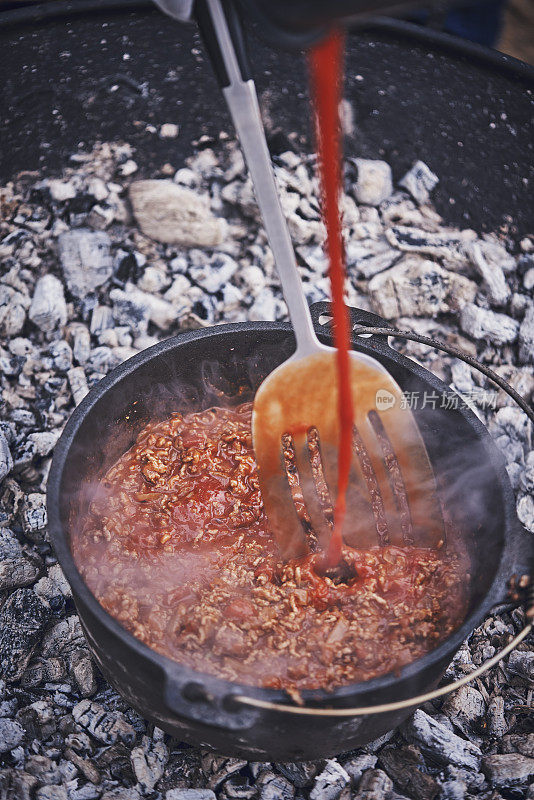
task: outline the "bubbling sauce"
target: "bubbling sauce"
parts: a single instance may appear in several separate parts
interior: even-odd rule
[[[98,486],[85,517],[74,524],[71,545],[76,564],[101,605],[129,631],[154,650],[202,672],[251,685],[297,690],[317,688],[330,689],[395,671],[432,649],[461,623],[467,607],[466,560],[454,542],[459,539],[450,521],[446,523],[448,547],[437,550],[413,547],[377,546],[362,550],[342,546],[340,566],[333,572],[324,571],[323,554],[316,551],[306,558],[282,564],[262,506],[251,439],[251,402],[231,408],[214,408],[149,424],[141,431],[134,445],[110,468]],[[298,477],[295,472],[289,478],[298,493]],[[298,508],[306,526],[304,507]]]

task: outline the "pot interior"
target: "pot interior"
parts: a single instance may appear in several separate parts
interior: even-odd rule
[[[87,398],[78,410],[78,427],[68,450],[60,488],[62,525],[70,537],[79,519],[84,516],[95,485],[108,468],[133,444],[140,430],[150,421],[165,419],[173,412],[197,411],[216,405],[231,405],[250,399],[265,376],[290,355],[294,348],[294,339],[287,329],[268,324],[220,327],[201,335],[189,334],[156,346],[120,367],[104,382],[96,399]],[[413,409],[433,465],[443,503],[462,536],[471,562],[471,581],[468,614],[472,612],[488,592],[498,570],[504,545],[506,499],[500,457],[488,434],[470,411],[440,408],[441,395],[451,389],[429,373],[412,371],[387,347],[379,353],[365,342],[357,346],[381,359],[405,393],[418,392],[430,400],[424,409]]]

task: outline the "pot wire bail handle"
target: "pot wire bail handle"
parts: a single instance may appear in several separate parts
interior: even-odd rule
[[[353,717],[393,712],[421,705],[426,702],[442,697],[477,679],[497,664],[517,647],[534,630],[534,564],[530,571],[529,582],[526,588],[524,607],[527,622],[521,631],[503,648],[474,671],[453,682],[420,695],[398,701],[369,706],[348,708],[314,708],[302,706],[294,706],[266,701],[243,695],[233,695],[233,701],[248,706],[296,715],[316,717]],[[356,325],[352,330],[355,336],[371,334],[402,338],[424,344],[443,351],[463,361],[481,372],[502,389],[516,402],[534,425],[534,411],[520,394],[507,382],[491,369],[482,364],[476,359],[459,349],[432,338],[410,332],[398,330],[394,328]]]

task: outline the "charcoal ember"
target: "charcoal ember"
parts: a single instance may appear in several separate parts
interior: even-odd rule
[[[534,497],[530,494],[525,494],[518,500],[517,507],[517,514],[520,521],[529,532],[534,533]]]
[[[247,761],[235,758],[226,758],[209,753],[204,753],[201,759],[201,768],[208,781],[208,788],[217,789],[227,777],[239,771],[246,766]]]
[[[23,444],[15,453],[15,466],[19,468],[31,463],[36,459],[45,457],[51,453],[60,435],[60,431],[40,431],[28,435]]]
[[[258,795],[259,800],[293,800],[295,793],[295,787],[286,778],[281,775],[276,775],[272,770],[266,769],[261,772],[257,779],[256,783],[259,792]]]
[[[22,506],[21,517],[22,528],[26,536],[33,541],[40,541],[47,525],[46,496],[41,493],[34,492],[28,494],[25,498]]]
[[[504,699],[502,695],[494,695],[491,699],[488,705],[486,718],[489,734],[497,739],[501,739],[508,731],[508,724],[506,720]]]
[[[228,225],[224,219],[214,217],[205,198],[168,180],[145,180],[135,182],[130,185],[129,194],[136,220],[143,233],[156,241],[189,247],[216,247],[225,239]]]
[[[8,597],[0,611],[0,676],[9,681],[16,681],[22,676],[48,621],[51,611],[30,588],[22,588],[16,590]]]
[[[165,800],[216,800],[216,794],[210,789],[177,788],[173,789],[169,789],[165,794]]]
[[[410,719],[403,723],[400,729],[405,740],[418,746],[423,753],[439,763],[448,763],[477,770],[479,765],[482,754],[479,747],[453,733],[446,727],[435,720],[419,708]]]
[[[484,757],[482,761],[482,769],[492,783],[493,784],[500,787],[510,787],[526,784],[534,775],[534,759],[517,753],[511,753],[509,754],[496,754]]]
[[[84,758],[78,753],[71,748],[67,747],[64,751],[64,756],[90,781],[94,784],[100,783],[101,777],[99,772],[90,759]]]
[[[111,242],[108,234],[102,231],[93,231],[83,228],[79,228],[63,232],[58,238],[58,255],[68,289],[73,296],[80,299],[93,292],[108,280],[112,273],[112,261],[110,251]]]
[[[363,753],[359,755],[354,756],[343,762],[342,766],[349,776],[350,780],[352,786],[357,786],[364,772],[375,767],[378,759],[375,755]]]
[[[352,192],[357,202],[368,205],[377,206],[389,197],[393,191],[393,185],[391,167],[385,161],[358,158],[351,160],[357,171],[357,179],[352,185]]]
[[[171,282],[171,278],[167,271],[165,263],[159,262],[155,265],[147,266],[142,272],[136,283],[139,289],[154,295],[161,294],[168,288]]]
[[[115,253],[113,261],[113,283],[123,287],[129,281],[137,282],[141,277],[143,273],[142,269],[145,262],[144,257],[140,254],[119,248]]]
[[[499,345],[514,343],[518,339],[519,323],[506,315],[481,308],[472,303],[468,303],[461,309],[460,322],[462,330],[475,340],[486,340],[494,344]]]
[[[520,363],[534,363],[534,303],[527,309],[519,330],[519,349],[518,354]]]
[[[440,800],[466,800],[467,789],[465,784],[461,781],[457,780],[452,780],[442,783],[441,788]]]
[[[489,427],[491,433],[497,438],[505,435],[511,442],[515,442],[523,445],[528,446],[531,433],[531,423],[522,410],[516,407],[511,406],[507,406],[498,410],[494,418],[490,420]]]
[[[345,788],[350,782],[349,776],[345,769],[335,760],[331,759],[326,761],[324,769],[316,776],[314,786],[310,793],[310,800],[337,800]]]
[[[407,190],[416,202],[420,204],[428,203],[430,198],[430,193],[438,183],[439,179],[423,161],[417,160],[399,182],[399,186]]]
[[[99,336],[104,331],[114,327],[113,310],[108,306],[100,305],[96,305],[93,309],[91,318],[90,331],[94,336]]]
[[[474,772],[468,769],[452,765],[447,765],[445,769],[445,775],[449,781],[460,783],[467,787],[467,791],[476,794],[483,792],[488,786],[487,780],[482,772]]]
[[[143,735],[141,745],[133,748],[130,755],[133,770],[138,782],[144,791],[152,791],[160,779],[163,775],[165,766],[168,760],[169,752],[163,741],[158,741],[154,742],[147,737]]]
[[[112,348],[105,346],[101,346],[93,349],[89,360],[86,366],[88,372],[94,372],[100,377],[116,367],[120,363],[121,359],[117,357],[117,352],[118,348]]]
[[[186,788],[193,785],[199,786],[205,784],[200,765],[200,750],[193,748],[174,750],[170,753],[168,762],[165,767],[164,774],[159,784],[159,791],[163,792],[168,789],[179,788]]]
[[[57,328],[65,325],[68,318],[67,309],[62,285],[58,278],[50,274],[46,274],[37,281],[29,310],[29,317],[36,326],[45,333],[51,333]]]
[[[120,313],[117,317],[117,303],[124,302],[133,302],[135,306],[141,309],[146,309],[147,319],[162,330],[166,330],[174,324],[176,320],[176,310],[174,306],[166,300],[150,293],[142,291],[132,284],[128,283],[124,290],[119,289],[115,289],[110,293],[110,297],[114,302],[114,317],[117,322],[127,325],[127,322],[121,322]]]
[[[49,785],[45,786],[38,788],[35,794],[35,800],[69,800],[66,786],[61,785]]]
[[[471,231],[460,231],[452,229],[441,229],[435,232],[403,225],[394,225],[385,229],[386,240],[394,247],[404,252],[426,256],[442,260],[445,266],[449,266],[451,269],[470,272],[470,261],[465,252],[470,243],[476,239],[476,234]]]
[[[87,730],[93,737],[105,744],[113,744],[119,740],[127,744],[133,743],[136,737],[134,729],[126,720],[122,712],[107,712],[103,706],[88,699],[84,699],[74,706],[72,712],[74,720]]]
[[[287,762],[283,763],[277,763],[273,766],[297,788],[303,788],[311,785],[319,770],[320,764],[316,762]]]
[[[527,456],[524,469],[522,469],[519,481],[519,485],[522,491],[526,493],[534,494],[534,451],[531,451]]]
[[[277,308],[278,304],[273,292],[269,287],[265,287],[256,297],[252,305],[249,310],[249,317],[252,321],[271,320],[276,318],[277,314]]]
[[[534,686],[534,651],[524,651],[514,650],[510,655],[506,664],[506,670],[510,676],[518,676],[532,686]]]
[[[416,257],[408,257],[389,269],[373,277],[368,288],[372,306],[376,312],[387,319],[393,319],[403,316],[434,316],[443,312],[461,309],[472,301],[476,293],[476,285],[465,277],[443,269],[437,263]]]
[[[467,736],[477,730],[484,716],[486,708],[484,698],[480,692],[472,686],[467,685],[462,687],[448,697],[445,701],[442,707],[442,712],[447,715],[457,729],[458,729]]]
[[[72,653],[68,659],[68,664],[69,674],[74,680],[81,696],[86,697],[92,696],[96,691],[97,685],[93,661],[87,648],[80,648]]]
[[[224,800],[256,800],[257,796],[257,787],[251,783],[247,777],[237,774],[227,779],[223,785],[222,790],[219,796]]]
[[[409,745],[405,747],[386,747],[380,752],[379,761],[381,766],[398,787],[421,800],[431,800],[439,794],[440,789],[439,785],[430,775],[426,774],[424,760],[421,753],[416,747]]]
[[[78,365],[84,365],[89,358],[91,350],[91,343],[90,334],[86,326],[81,323],[74,323],[68,327],[68,328],[72,342],[72,347],[73,357]]]
[[[92,752],[92,743],[90,737],[80,729],[69,714],[60,721],[59,727],[62,734],[66,734],[64,739],[66,747],[80,754],[88,754]]]
[[[113,314],[115,322],[119,325],[124,325],[131,329],[132,333],[136,336],[142,335],[147,333],[150,311],[149,313],[148,296],[141,292],[130,290],[129,292],[119,289],[113,289],[110,293],[110,299],[113,303]]]
[[[75,614],[56,623],[44,636],[41,646],[41,653],[45,658],[60,656],[66,665],[70,677],[75,681],[82,696],[91,696],[96,690],[96,680],[93,665],[81,627],[79,619]]]
[[[38,783],[37,778],[25,771],[18,769],[9,768],[7,769],[0,769],[0,797],[6,800],[31,800],[34,790]]]
[[[353,800],[390,800],[393,787],[393,783],[386,773],[379,769],[370,769],[365,772],[362,777],[358,788],[356,792],[353,796]]]
[[[516,259],[506,249],[502,242],[493,234],[484,234],[480,242],[482,253],[485,260],[491,264],[498,264],[504,272],[508,274],[515,272],[517,266]]]
[[[11,471],[13,467],[13,460],[8,442],[3,432],[0,430],[0,484]]]
[[[4,559],[11,559],[20,557],[23,553],[23,548],[13,532],[8,528],[0,528],[0,561]]]
[[[79,366],[70,369],[67,374],[68,380],[75,406],[77,406],[84,398],[87,394],[89,390],[85,373],[83,367]]]
[[[129,788],[127,787],[118,787],[106,791],[102,794],[100,800],[141,800],[142,796],[138,790],[134,787]]]
[[[71,347],[66,340],[61,339],[54,342],[50,345],[49,351],[52,361],[53,367],[60,372],[66,372],[71,368],[73,356]]]
[[[377,241],[370,247],[354,247],[349,244],[347,248],[347,268],[350,274],[354,269],[358,276],[365,279],[369,279],[378,274],[383,272],[398,263],[402,257],[402,254],[392,248],[385,242]]]
[[[532,267],[526,271],[523,276],[523,287],[528,293],[532,293],[534,286],[534,267]]]
[[[514,734],[503,738],[502,745],[502,751],[506,753],[518,752],[530,758],[534,758],[534,733],[530,733],[526,735]]]
[[[297,245],[303,245],[311,243],[319,243],[324,239],[325,233],[323,223],[316,220],[309,220],[304,218],[297,213],[291,213],[286,216],[289,231],[292,239]]]
[[[227,203],[238,207],[241,212],[244,216],[259,222],[260,216],[251,181],[248,179],[244,181],[238,180],[229,183],[223,187],[221,194],[222,199]]]
[[[497,306],[504,306],[509,300],[511,295],[511,291],[502,268],[498,263],[489,261],[484,258],[483,252],[479,242],[474,242],[466,248],[477,271],[482,278],[484,287],[491,304]]]
[[[48,570],[48,575],[49,577],[59,589],[65,598],[72,598],[72,590],[59,564],[56,563],[51,565]]]
[[[47,784],[60,784],[62,776],[58,766],[51,758],[42,755],[34,754],[27,759],[25,766],[27,771],[38,779],[40,783]]]
[[[200,263],[192,263],[189,272],[189,277],[204,290],[210,293],[215,293],[220,290],[231,280],[238,268],[238,264],[227,254],[220,252],[216,252],[208,259],[205,254],[201,254]]]
[[[133,786],[135,783],[135,777],[132,770],[130,755],[130,750],[123,742],[118,742],[108,747],[99,748],[98,754],[94,759],[94,763],[101,773],[105,780],[110,779],[117,781],[127,786]]]
[[[20,745],[23,741],[25,736],[25,731],[21,724],[15,720],[4,718],[0,718],[0,753],[4,753],[13,749]]]
[[[25,688],[31,688],[36,687],[48,682],[52,682],[61,681],[66,675],[66,671],[64,661],[59,658],[39,658],[31,661],[21,677],[21,685]]]
[[[10,415],[10,419],[18,426],[26,428],[31,428],[36,427],[37,423],[36,416],[31,412],[29,410],[20,408],[21,409],[13,409]]]
[[[363,746],[363,751],[367,754],[373,754],[379,752],[382,747],[393,737],[393,731],[389,731],[376,739],[370,742]]]
[[[2,336],[9,337],[17,336],[23,329],[26,318],[26,313],[31,304],[28,296],[1,282],[0,287],[0,333]]]
[[[28,553],[22,556],[0,560],[0,591],[5,590],[11,590],[32,585],[37,579],[42,569],[43,565],[42,559],[36,553]]]

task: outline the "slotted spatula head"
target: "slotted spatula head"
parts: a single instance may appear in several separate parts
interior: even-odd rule
[[[306,556],[311,545],[293,497],[296,481],[304,501],[305,514],[320,545],[328,542],[332,523],[329,511],[337,496],[337,461],[339,437],[338,382],[335,349],[319,345],[315,353],[298,358],[294,356],[274,370],[264,381],[255,396],[252,422],[254,447],[264,507],[284,560]],[[352,392],[354,407],[353,453],[343,537],[348,545],[361,548],[379,544],[412,544],[423,547],[440,547],[444,541],[444,528],[434,475],[422,436],[410,410],[405,406],[401,389],[381,364],[365,354],[352,352],[350,362]],[[287,472],[292,474],[293,493]]]

